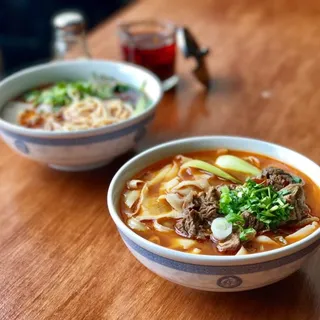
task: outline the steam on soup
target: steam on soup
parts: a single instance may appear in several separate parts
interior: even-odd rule
[[[300,240],[318,229],[320,209],[317,200],[319,196],[319,188],[304,174],[276,160],[255,154],[228,150],[215,150],[217,151],[200,152],[176,156],[159,162],[145,169],[128,182],[123,192],[120,205],[123,218],[126,224],[139,235],[162,246],[190,253],[212,255],[222,254],[239,255],[256,253],[283,247]]]
[[[27,128],[40,129],[51,131],[73,131],[100,127],[120,122],[126,120],[143,111],[147,108],[150,102],[143,89],[139,90],[127,84],[120,82],[113,78],[94,75],[91,79],[87,80],[71,81],[64,81],[52,84],[31,90],[9,102],[5,107],[2,113],[2,118],[10,122],[16,123]]]

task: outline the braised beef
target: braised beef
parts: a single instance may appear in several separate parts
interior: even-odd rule
[[[289,220],[292,220],[299,221],[304,218],[309,214],[310,210],[308,206],[306,205],[305,200],[305,196],[303,188],[301,184],[290,184],[287,186],[280,190],[285,194],[284,197],[285,199],[293,208],[290,215]],[[291,192],[287,195],[286,192]]]
[[[265,227],[264,223],[260,221],[251,213],[247,211],[245,211],[241,214],[244,219],[245,223],[244,224],[244,228],[253,228],[257,231],[261,231],[261,230],[265,229]]]
[[[216,188],[212,187],[206,192],[203,192],[199,194],[194,194],[192,199],[188,205],[184,209],[183,214],[183,218],[179,220],[176,224],[175,228],[178,234],[188,238],[205,239],[210,233],[210,227],[213,220],[215,218],[218,216],[219,203],[219,193]]]
[[[274,189],[278,191],[279,190],[285,187],[290,184],[294,183],[294,180],[290,173],[287,172],[279,168],[272,167],[268,167],[262,170],[262,172],[261,177],[266,179],[266,181],[268,185],[272,185]]]
[[[185,215],[182,219],[178,220],[175,226],[176,232],[183,237],[201,239],[205,239],[207,234],[205,224],[199,212],[193,209],[188,209]]]
[[[212,220],[218,215],[217,213],[219,206],[220,193],[219,193],[215,187],[210,187],[208,191],[206,192],[202,192],[198,195],[193,195],[193,199],[189,205],[189,208],[193,208],[199,212],[202,218],[211,224]]]
[[[235,253],[239,250],[241,245],[239,235],[238,233],[232,233],[229,237],[222,241],[219,241],[217,244],[217,248],[220,252],[229,253]]]
[[[236,184],[223,184],[216,186],[216,188],[220,195],[220,189],[227,186],[230,190],[234,190],[235,189],[240,185]]]
[[[309,214],[301,220],[297,222],[292,222],[292,224],[290,224],[290,227],[299,228],[303,227],[312,223],[313,222],[318,222],[319,220],[319,218]]]

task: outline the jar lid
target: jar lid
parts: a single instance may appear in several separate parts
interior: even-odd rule
[[[76,11],[65,11],[54,16],[52,20],[52,23],[55,28],[63,29],[69,26],[78,25],[84,25],[85,21],[85,20],[82,14]]]

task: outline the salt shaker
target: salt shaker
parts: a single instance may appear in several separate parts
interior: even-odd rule
[[[53,18],[52,22],[54,29],[53,58],[53,60],[83,59],[88,59],[91,57],[88,48],[86,40],[85,27],[85,19],[79,12],[75,11],[67,11],[56,15]]]

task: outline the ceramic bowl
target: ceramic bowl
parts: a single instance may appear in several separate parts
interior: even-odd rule
[[[122,221],[119,210],[120,197],[125,183],[141,170],[147,166],[157,161],[170,156],[188,152],[221,148],[259,153],[276,159],[296,168],[312,178],[315,183],[320,187],[320,170],[319,166],[299,153],[271,143],[246,138],[222,136],[213,136],[211,137],[197,137],[169,142],[150,149],[133,158],[122,167],[113,178],[108,193],[108,206],[111,216],[114,221],[125,244],[134,256],[151,271],[168,280],[187,287],[210,291],[242,291],[265,286],[283,279],[299,269],[304,262],[314,253],[320,244],[320,229],[302,240],[285,247],[270,251],[243,256],[217,256],[199,255],[181,252],[166,248],[144,239],[135,233]]]
[[[106,164],[116,157],[132,148],[135,144],[145,133],[148,125],[154,116],[156,107],[162,96],[162,89],[160,81],[155,75],[143,68],[126,63],[119,62],[92,60],[81,60],[77,61],[69,61],[48,63],[25,69],[12,75],[0,83],[0,111],[8,101],[29,89],[50,83],[67,79],[71,80],[88,79],[93,73],[110,76],[138,88],[146,82],[145,91],[152,102],[149,108],[142,113],[127,120],[119,123],[95,129],[84,130],[73,132],[54,132],[31,129],[13,124],[0,118],[0,132],[5,142],[14,150],[20,154],[34,160],[45,163],[54,168],[71,171],[77,171],[95,168]]]

